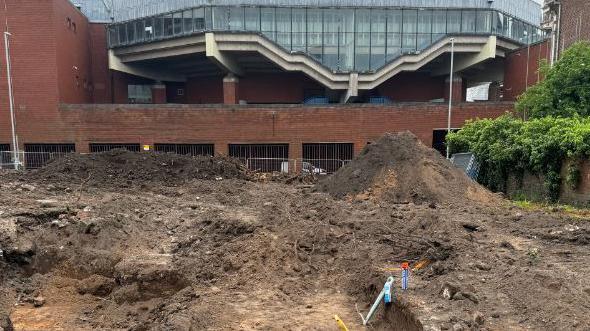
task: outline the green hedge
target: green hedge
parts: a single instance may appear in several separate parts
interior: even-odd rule
[[[556,201],[559,197],[561,181],[561,168],[565,160],[570,159],[576,160],[587,159],[590,155],[590,118],[576,116],[572,118],[559,118],[551,116],[524,121],[508,114],[494,120],[485,119],[470,122],[459,132],[450,134],[447,139],[452,153],[472,151],[480,161],[481,167],[479,181],[494,191],[505,191],[509,174],[521,174],[526,171],[543,176],[549,195],[549,200]],[[575,187],[576,169],[568,169],[567,183]]]

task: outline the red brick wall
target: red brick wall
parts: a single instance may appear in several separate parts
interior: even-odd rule
[[[529,48],[525,47],[508,54],[505,61],[504,86],[504,101],[513,101],[529,87],[534,85],[542,79],[539,70],[539,64],[541,60],[548,60],[550,56],[551,43],[549,40],[533,45]],[[527,65],[528,67],[528,83],[527,80]]]
[[[53,10],[54,16],[53,23],[57,46],[56,59],[58,75],[57,79],[60,98],[60,102],[67,103],[92,103],[91,61],[90,42],[90,32],[88,20],[83,14],[68,1],[60,0],[55,0],[53,3]],[[37,33],[47,33],[47,29],[36,28]]]
[[[301,73],[281,73],[279,74],[254,74],[245,76],[240,78],[239,93],[239,99],[244,100],[251,104],[280,103],[303,103],[306,90],[324,90],[325,88],[320,84]]]
[[[590,26],[588,19],[590,16],[590,2],[587,0],[562,0],[561,37],[561,39],[559,47],[561,51],[570,46],[574,43],[581,40],[590,40]]]
[[[59,101],[58,82],[58,71],[56,63],[57,55],[57,42],[53,30],[56,19],[54,12],[53,0],[6,0],[7,11],[0,5],[0,22],[4,23],[8,15],[8,29],[12,35],[11,40],[12,72],[13,78],[15,107],[19,138],[21,142],[34,142],[33,137],[40,132],[52,136],[58,136],[63,128],[56,119],[60,117],[56,107]],[[11,141],[8,105],[8,99],[4,41],[1,41],[0,49],[0,141],[6,143]]]
[[[64,140],[77,143],[77,151],[86,151],[89,142],[139,142],[143,144],[164,143],[216,143],[215,151],[227,154],[227,143],[290,143],[293,150],[300,150],[300,143],[323,142],[354,142],[356,152],[360,151],[367,142],[377,140],[383,133],[409,130],[415,133],[427,146],[432,146],[432,130],[447,127],[447,106],[437,104],[417,103],[382,106],[367,105],[305,106],[301,105],[269,106],[221,106],[173,105],[62,105],[60,119],[68,129],[58,136],[40,131],[34,141],[51,142],[55,140]],[[453,127],[461,127],[467,119],[496,117],[514,108],[512,103],[484,103],[472,104],[465,103],[455,106],[453,113]],[[301,156],[292,154],[293,159]]]
[[[423,73],[410,72],[406,73],[401,73],[397,75],[385,82],[376,89],[381,96],[385,96],[394,101],[401,102],[410,102],[429,101],[435,99],[440,99],[445,97],[445,77],[431,77],[429,73]]]
[[[190,78],[186,84],[186,101],[190,104],[217,104],[223,103],[223,76],[211,76],[209,77]]]
[[[106,24],[93,24],[95,23],[89,25],[91,65],[92,89],[93,103],[112,103],[113,101],[111,80],[113,75],[109,69],[106,28]]]

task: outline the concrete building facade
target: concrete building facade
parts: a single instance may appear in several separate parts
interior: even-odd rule
[[[30,153],[93,152],[93,146],[135,146],[170,151],[171,146],[194,146],[194,150],[233,155],[239,146],[250,146],[252,158],[266,156],[255,148],[262,146],[287,146],[286,159],[310,159],[351,158],[336,151],[344,145],[355,153],[385,132],[407,130],[415,132],[426,144],[440,147],[446,126],[451,48],[454,55],[453,101],[455,109],[452,126],[459,129],[467,119],[498,116],[512,109],[511,100],[535,81],[534,59],[545,56],[547,45],[540,27],[540,7],[527,0],[518,6],[502,1],[456,0],[444,6],[437,0],[400,1],[394,5],[384,1],[354,2],[338,7],[320,1],[275,3],[250,1],[174,1],[176,7],[158,7],[157,2],[143,1],[42,0],[7,0],[6,10],[0,10],[0,19],[7,21],[18,149]],[[0,150],[13,150],[8,93],[0,93]],[[489,102],[464,103],[469,87],[491,82]],[[6,59],[0,58],[0,91],[8,91]],[[313,156],[303,147],[321,146]],[[526,49],[529,66],[521,64]],[[3,163],[9,163],[10,154],[4,153]]]

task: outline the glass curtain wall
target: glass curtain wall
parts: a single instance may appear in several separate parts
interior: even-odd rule
[[[542,40],[545,36],[541,29],[501,12],[483,9],[372,8],[327,8],[235,6],[206,6],[109,25],[108,37],[110,47],[114,47],[137,44],[209,31],[258,32],[289,52],[302,52],[334,71],[341,72],[356,71],[360,72],[377,70],[402,55],[421,52],[449,35],[498,35],[523,44],[529,44]]]

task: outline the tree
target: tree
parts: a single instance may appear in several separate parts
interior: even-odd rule
[[[590,116],[590,42],[578,42],[566,50],[561,58],[551,68],[545,63],[541,65],[541,72],[546,78],[538,84],[530,88],[520,96],[516,104],[516,109],[530,118],[540,118],[545,116],[564,117],[571,117],[576,115],[585,116]]]

